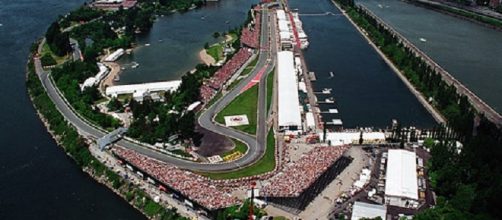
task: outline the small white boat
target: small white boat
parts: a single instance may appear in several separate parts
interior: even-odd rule
[[[139,63],[135,62],[134,61],[131,67],[134,68],[132,69],[139,67]]]
[[[426,42],[428,41],[424,38],[420,38],[418,39],[422,42]]]
[[[4,24],[0,23],[0,27],[4,26],[2,25]]]
[[[328,103],[334,103],[335,101],[333,97],[325,99],[325,102]]]
[[[148,43],[146,43],[145,46],[150,46],[150,44]]]
[[[332,90],[331,88],[324,88],[322,91],[323,94],[330,94]]]
[[[333,78],[334,77],[334,73],[332,72],[330,72],[330,78]]]

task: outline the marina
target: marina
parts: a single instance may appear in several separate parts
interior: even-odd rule
[[[421,128],[429,128],[434,126],[435,122],[429,113],[406,87],[393,71],[344,16],[308,16],[302,17],[301,14],[321,14],[331,10],[334,14],[341,13],[330,1],[315,0],[309,3],[298,0],[290,0],[289,4],[291,8],[297,8],[306,33],[309,37],[309,48],[302,53],[308,68],[308,75],[314,91],[322,91],[325,87],[332,90],[329,96],[333,97],[336,102],[319,104],[319,112],[327,112],[335,107],[339,113],[335,114],[321,114],[323,121],[330,125],[333,119],[343,119],[343,128],[370,127],[385,128],[391,125],[392,119],[397,119],[403,126],[414,125]],[[326,94],[315,93],[319,101],[326,102]]]

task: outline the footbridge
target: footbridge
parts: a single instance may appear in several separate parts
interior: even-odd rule
[[[121,127],[105,135],[97,140],[97,143],[100,150],[104,150],[106,146],[107,146],[121,139],[127,131],[127,128],[123,127]]]

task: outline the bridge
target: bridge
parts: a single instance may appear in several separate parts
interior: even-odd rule
[[[100,150],[104,150],[106,146],[107,146],[121,139],[127,131],[127,128],[121,127],[105,135],[97,140],[97,143]]]

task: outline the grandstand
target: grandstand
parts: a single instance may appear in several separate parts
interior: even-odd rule
[[[260,191],[260,197],[284,209],[289,212],[298,213],[305,209],[308,204],[330,183],[351,163],[352,159],[342,155],[348,148],[348,146],[341,146],[339,147],[316,147],[308,153],[302,156],[302,158],[293,164],[286,165],[286,168],[273,177],[268,180]]]

